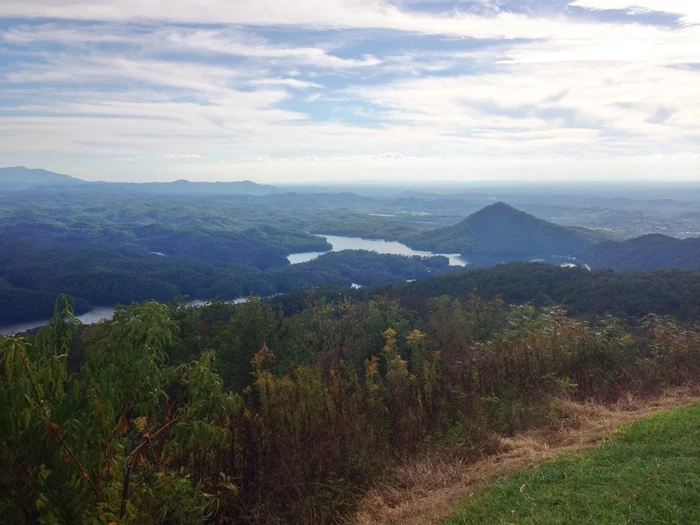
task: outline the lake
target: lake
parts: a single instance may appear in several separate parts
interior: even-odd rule
[[[317,235],[326,239],[333,246],[331,251],[336,252],[347,250],[364,250],[373,251],[380,254],[387,254],[424,257],[441,255],[447,257],[451,266],[465,266],[469,263],[458,254],[442,254],[425,251],[414,250],[399,242],[351,237],[328,235]],[[93,324],[105,319],[111,319],[114,314],[114,307],[95,307],[90,312],[76,317],[84,324]],[[0,336],[23,332],[43,326],[48,323],[48,319],[44,320],[5,326],[0,327]],[[288,259],[292,265],[310,261],[328,252],[307,252],[289,255]],[[196,300],[187,303],[194,307],[206,305],[205,301]],[[245,297],[229,301],[233,303],[244,302],[249,298]],[[360,286],[353,284],[353,289]]]
[[[385,254],[428,257],[429,256],[444,256],[448,258],[450,266],[466,266],[469,262],[458,254],[443,254],[426,251],[420,251],[414,250],[402,243],[393,241],[329,235],[322,234],[317,236],[326,239],[328,243],[332,245],[332,251],[337,252],[345,250],[362,250],[373,251],[380,254]],[[324,254],[330,252],[306,252],[289,255],[288,259],[291,264],[299,264],[313,260]]]
[[[114,307],[94,307],[91,311],[75,317],[85,325],[97,323],[103,320],[112,319],[114,315]],[[49,323],[50,319],[45,320],[22,323],[0,327],[0,336],[10,335],[17,333],[22,333],[33,329],[41,327]],[[209,305],[210,301],[195,300],[187,303],[187,305],[195,308]],[[231,304],[237,304],[248,301],[248,297],[244,297],[225,302]]]
[[[114,307],[94,307],[92,310],[77,317],[83,324],[93,324],[105,319],[111,319],[114,314]],[[23,332],[44,326],[51,320],[46,318],[45,320],[22,323],[0,327],[0,336]]]

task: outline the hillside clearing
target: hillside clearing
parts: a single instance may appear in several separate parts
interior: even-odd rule
[[[560,416],[550,427],[537,429],[512,438],[494,437],[491,449],[486,451],[487,457],[472,464],[456,454],[434,455],[404,465],[392,472],[390,476],[364,499],[361,511],[356,518],[356,525],[402,524],[411,525],[439,523],[452,514],[459,503],[516,471],[529,469],[547,460],[589,449],[599,444],[620,427],[653,415],[700,403],[697,388],[668,391],[664,396],[654,399],[636,399],[628,397],[612,406],[574,403],[569,401],[561,402]],[[446,523],[452,525],[460,523],[499,523],[497,514],[487,520],[466,521],[461,513]],[[517,521],[508,507],[508,519],[503,523],[545,523],[541,521]],[[696,421],[700,419],[700,409],[695,409]],[[521,481],[517,486],[518,495],[521,486],[527,481]],[[601,492],[597,485],[593,492]],[[573,522],[565,520],[556,523]],[[643,477],[645,482],[650,474]]]

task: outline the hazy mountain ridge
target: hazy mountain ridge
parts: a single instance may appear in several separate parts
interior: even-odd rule
[[[49,171],[42,169],[30,169],[20,165],[15,167],[10,167],[0,168],[0,189],[4,186],[15,186],[20,189],[37,185],[66,185],[87,184],[87,182],[70,176]]]
[[[125,192],[174,194],[191,195],[196,194],[229,195],[266,195],[285,192],[272,185],[259,184],[249,180],[226,182],[194,182],[182,179],[170,182],[154,182],[140,183],[118,182],[92,182],[42,169],[32,169],[21,166],[0,168],[0,190],[16,191],[29,189],[33,190],[43,187],[60,187],[64,189],[83,191],[94,191],[106,193],[118,193]]]
[[[282,192],[276,186],[259,184],[248,180],[227,182],[194,182],[184,179],[171,182],[125,183],[94,183],[100,186],[102,190],[119,192],[124,190],[133,192],[153,194],[194,195],[268,195]]]
[[[0,193],[3,180],[25,190],[5,194],[0,204],[0,242],[9,243],[25,241],[44,251],[24,253],[25,261],[9,260],[16,249],[7,244],[6,269],[0,273],[12,286],[45,289],[31,281],[29,267],[53,258],[59,248],[79,258],[68,270],[88,278],[96,266],[109,268],[108,278],[96,285],[103,292],[115,282],[131,280],[133,269],[158,281],[162,278],[152,273],[168,262],[148,251],[188,260],[177,268],[191,280],[218,265],[214,273],[192,291],[179,280],[177,288],[193,293],[231,296],[251,290],[244,285],[254,281],[259,292],[277,291],[270,276],[259,277],[258,272],[288,265],[287,254],[328,249],[326,243],[307,232],[403,242],[412,248],[440,253],[460,253],[474,266],[491,266],[502,262],[540,260],[558,264],[572,256],[596,269],[611,268],[621,271],[673,268],[699,268],[700,253],[693,238],[686,242],[662,235],[643,236],[623,243],[611,233],[576,226],[577,208],[571,207],[571,217],[550,205],[525,205],[528,212],[477,193],[454,196],[435,195],[423,200],[415,196],[375,197],[350,193],[291,193],[288,186],[277,187],[246,181],[223,183],[202,183],[183,180],[166,183],[122,183],[88,182],[56,173],[19,167],[0,169]],[[309,271],[289,271],[300,287],[320,282]],[[33,272],[53,280],[60,277],[54,265]],[[108,255],[111,249],[129,247],[141,253]],[[566,225],[545,220],[555,211]],[[339,277],[319,279],[324,283],[340,283]],[[92,249],[108,250],[98,256]],[[141,281],[141,290],[149,287]]]

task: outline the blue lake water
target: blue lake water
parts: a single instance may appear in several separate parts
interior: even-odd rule
[[[442,255],[448,258],[451,266],[466,266],[469,262],[458,254],[443,254],[426,251],[422,251],[414,250],[402,243],[393,241],[329,235],[322,234],[318,236],[326,239],[333,247],[331,251],[336,252],[347,250],[365,250],[372,251],[382,254],[388,254],[410,256],[422,256],[422,257]],[[306,252],[304,253],[292,254],[288,258],[291,264],[298,264],[310,261],[328,252]]]
[[[94,307],[91,311],[76,317],[84,324],[93,324],[105,319],[111,319],[114,314],[114,307]],[[8,335],[16,333],[20,333],[44,326],[51,320],[49,319],[44,320],[22,323],[0,327],[0,335]]]
[[[77,316],[81,323],[87,325],[97,323],[103,320],[112,319],[114,315],[114,307],[94,307],[92,310],[82,315]],[[50,319],[43,320],[4,326],[0,327],[0,336],[22,333],[33,329],[41,327],[49,323]],[[208,301],[194,300],[186,304],[192,307],[200,307],[210,304]],[[244,297],[225,302],[232,304],[237,304],[248,301],[248,297]]]

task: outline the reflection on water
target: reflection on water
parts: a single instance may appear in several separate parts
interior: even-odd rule
[[[111,319],[114,314],[114,307],[95,307],[90,311],[76,317],[84,324],[93,324],[105,319]],[[0,327],[0,335],[7,335],[25,332],[32,329],[39,328],[47,324],[51,319],[44,319],[46,320],[36,321]]]
[[[303,252],[305,253],[292,254],[288,256],[288,260],[289,260],[291,264],[297,264],[307,262],[315,259],[324,254],[330,252]]]
[[[319,235],[327,240],[333,246],[331,251],[336,252],[346,250],[365,250],[372,251],[382,254],[387,254],[411,256],[443,256],[448,257],[450,266],[466,266],[469,262],[458,254],[443,254],[426,251],[421,251],[413,250],[401,242],[392,241],[328,235]],[[307,252],[305,253],[292,254],[288,258],[291,264],[297,264],[313,260],[327,252]]]
[[[106,319],[112,319],[114,315],[114,307],[95,307],[89,312],[76,317],[85,325],[94,324]],[[34,329],[39,328],[49,323],[50,319],[44,320],[17,324],[0,327],[0,336],[22,333]],[[187,303],[188,306],[197,307],[208,306],[212,301],[193,300]],[[239,304],[247,301],[249,297],[243,297],[224,302],[228,304]]]

